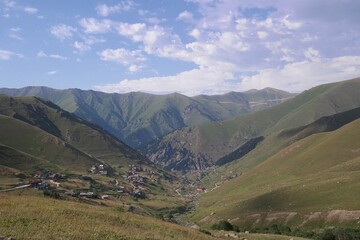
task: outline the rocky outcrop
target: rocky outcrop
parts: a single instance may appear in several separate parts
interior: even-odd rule
[[[164,146],[160,147],[158,151],[148,155],[148,158],[153,162],[164,167],[164,169],[169,170],[173,170],[186,172],[192,170],[202,170],[212,165],[208,160],[206,156],[202,154],[197,154],[192,152],[188,149],[184,147],[180,148],[175,147],[176,143],[169,141]]]

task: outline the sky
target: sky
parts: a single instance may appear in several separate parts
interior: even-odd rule
[[[360,77],[360,0],[138,0],[116,0],[100,1],[92,0],[60,1],[22,0],[0,0],[0,87],[18,88],[28,86],[46,86],[59,89],[76,88],[121,93],[138,91],[159,94],[177,92],[190,96],[202,94],[220,94],[232,91],[241,91],[271,87],[293,92],[300,92],[320,84]]]

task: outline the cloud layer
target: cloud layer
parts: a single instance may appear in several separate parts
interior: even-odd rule
[[[360,34],[356,27],[360,5],[355,1],[329,1],[321,0],[316,2],[305,0],[300,2],[276,1],[216,1],[188,0],[197,6],[197,12],[183,11],[176,16],[176,21],[182,21],[189,29],[187,33],[189,40],[170,29],[157,25],[119,23],[92,19],[94,24],[101,27],[95,32],[104,32],[115,31],[120,35],[140,44],[139,51],[159,57],[190,62],[196,64],[196,68],[170,76],[120,80],[119,83],[96,86],[99,90],[111,92],[143,91],[158,92],[170,92],[175,91],[190,95],[205,93],[221,93],[232,90],[240,91],[252,88],[261,88],[271,86],[291,91],[298,92],[319,84],[360,76],[359,45],[350,39],[359,39]],[[135,65],[136,59],[129,57]],[[349,46],[357,51],[349,51]],[[323,9],[319,13],[316,9]],[[194,14],[200,16],[195,19]]]
[[[278,0],[209,0],[149,1],[120,0],[115,3],[92,1],[85,6],[74,6],[71,10],[65,7],[65,3],[60,2],[53,8],[41,3],[33,6],[23,5],[17,0],[0,0],[0,15],[6,24],[0,40],[4,43],[0,51],[0,59],[4,62],[32,60],[41,69],[36,71],[44,73],[44,69],[60,69],[62,74],[50,70],[48,75],[55,75],[70,79],[65,87],[82,86],[108,92],[142,91],[156,93],[178,92],[189,95],[222,93],[232,91],[242,91],[254,88],[273,87],[295,92],[299,92],[319,84],[343,80],[360,76],[360,32],[358,28],[360,20],[360,2],[356,0],[304,0],[300,1]],[[54,16],[54,9],[65,9]],[[29,30],[29,25],[38,27]]]

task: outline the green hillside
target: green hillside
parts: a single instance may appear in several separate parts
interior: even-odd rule
[[[150,164],[144,157],[129,147],[98,127],[83,120],[61,109],[52,103],[38,98],[30,97],[9,97],[5,95],[0,95],[0,111],[3,131],[1,143],[19,150],[26,148],[29,153],[38,156],[53,159],[60,155],[64,156],[64,161],[69,158],[63,153],[64,149],[70,149],[75,152],[78,151],[77,155],[88,159],[99,160],[109,163],[121,163],[124,165],[138,161],[146,161]],[[50,145],[45,147],[46,143]],[[77,164],[81,164],[81,160]]]
[[[223,95],[208,96],[202,95],[191,98],[177,93],[165,95],[155,95],[136,92],[124,94],[110,94],[93,91],[85,91],[77,89],[58,90],[44,87],[27,87],[20,89],[8,89],[4,88],[0,89],[0,93],[16,96],[37,96],[51,101],[58,105],[62,108],[82,118],[99,126],[108,131],[121,140],[133,147],[140,148],[150,141],[157,139],[175,130],[183,127],[211,121],[219,121],[232,118],[242,114],[267,108],[275,105],[292,97],[293,94],[274,89],[253,90],[245,93],[231,93]]]
[[[149,158],[153,161],[163,165],[170,169],[174,168],[178,170],[182,170],[183,166],[190,166],[189,169],[200,168],[205,168],[214,164],[220,159],[238,149],[247,142],[253,138],[262,136],[269,139],[273,133],[283,130],[302,126],[309,124],[324,116],[327,116],[346,111],[360,106],[360,79],[353,79],[353,80],[323,85],[310,89],[283,103],[267,109],[235,118],[236,119],[220,122],[203,124],[175,131],[175,132],[164,137],[161,141],[154,144],[149,150]],[[257,148],[265,145],[268,141],[263,141]],[[267,158],[263,158],[256,161],[257,164]]]
[[[223,159],[230,159],[231,163],[220,167],[213,171],[202,179],[203,184],[211,188],[222,179],[231,178],[234,174],[234,172],[238,174],[254,167],[266,159],[275,154],[282,149],[300,140],[313,134],[331,131],[335,130],[355,120],[360,118],[360,108],[356,108],[351,110],[329,116],[323,117],[312,123],[305,126],[275,132],[267,136],[260,144],[256,145],[255,149],[247,154],[237,158],[232,156],[234,153],[225,156]],[[242,146],[238,149],[242,150]]]
[[[215,190],[201,196],[198,210],[191,218],[203,224],[210,224],[221,219],[231,219],[232,223],[242,226],[252,227],[256,226],[269,225],[273,223],[306,228],[312,228],[337,225],[357,226],[357,221],[360,216],[358,199],[360,195],[359,189],[360,177],[360,120],[356,120],[332,132],[314,134],[294,143],[280,151],[259,165],[233,180],[226,182]]]

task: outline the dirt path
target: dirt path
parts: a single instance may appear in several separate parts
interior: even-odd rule
[[[29,184],[25,185],[24,185],[8,189],[6,189],[0,190],[0,192],[14,191],[15,190],[26,188],[32,186]]]

